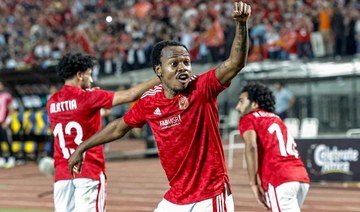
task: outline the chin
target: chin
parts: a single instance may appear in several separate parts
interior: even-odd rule
[[[183,91],[186,90],[187,86],[188,85],[184,86],[186,85],[182,86],[177,86],[172,89],[175,93],[178,93]]]

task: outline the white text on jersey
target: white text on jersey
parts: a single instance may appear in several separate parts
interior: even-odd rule
[[[181,122],[181,118],[180,113],[179,115],[165,120],[160,121],[160,125],[161,129],[165,129],[175,126],[179,125]]]
[[[78,109],[77,108],[77,104],[76,100],[69,100],[65,101],[53,103],[50,104],[50,113],[55,113],[67,111],[74,110]]]
[[[277,116],[275,114],[267,112],[261,111],[256,111],[258,112],[254,112],[253,114],[256,118],[263,117],[272,117]]]

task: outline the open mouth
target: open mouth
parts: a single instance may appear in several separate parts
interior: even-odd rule
[[[184,83],[188,82],[188,81],[190,77],[188,74],[184,73],[181,73],[183,74],[179,74],[177,77],[177,80],[182,83]]]

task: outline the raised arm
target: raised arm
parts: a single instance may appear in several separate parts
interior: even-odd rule
[[[233,17],[235,21],[236,29],[235,36],[232,45],[230,54],[228,59],[223,62],[216,70],[216,76],[221,84],[225,84],[231,81],[241,70],[245,66],[248,54],[249,46],[248,30],[247,21],[251,13],[251,8],[248,4],[241,2],[234,2]]]
[[[111,122],[103,129],[94,135],[92,136],[87,140],[81,143],[70,157],[68,167],[72,175],[74,176],[74,170],[76,173],[80,173],[83,160],[83,153],[87,150],[93,147],[114,141],[122,137],[132,128],[127,125],[122,118],[115,120]]]
[[[115,93],[112,104],[113,106],[134,101],[140,98],[143,93],[150,89],[154,86],[160,84],[160,80],[158,77],[154,77],[154,78],[130,88],[126,90],[118,91]]]

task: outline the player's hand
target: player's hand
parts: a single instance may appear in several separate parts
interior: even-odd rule
[[[246,22],[251,13],[251,9],[250,5],[247,4],[241,1],[234,0],[234,6],[233,13],[232,15],[235,20],[239,22]]]
[[[71,156],[69,159],[68,164],[68,168],[72,176],[75,177],[75,173],[78,174],[82,173],[81,172],[81,168],[82,168],[84,154],[83,154],[77,149]]]

